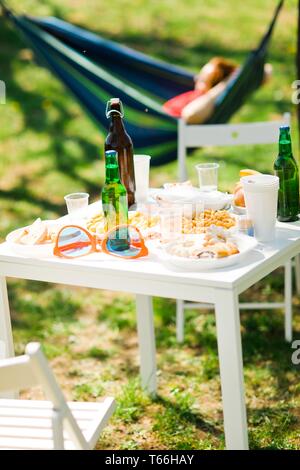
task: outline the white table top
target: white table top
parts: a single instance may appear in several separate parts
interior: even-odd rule
[[[254,250],[239,264],[229,267],[212,271],[200,272],[184,272],[178,268],[164,265],[158,258],[157,254],[150,253],[149,257],[136,260],[123,260],[99,253],[95,253],[75,260],[61,259],[53,256],[50,249],[48,255],[42,258],[29,257],[13,252],[7,243],[0,244],[0,274],[6,276],[22,277],[22,271],[32,269],[44,271],[54,269],[58,272],[64,272],[67,276],[69,272],[80,274],[83,278],[92,274],[96,274],[102,277],[109,276],[140,281],[140,280],[149,281],[153,280],[163,282],[205,287],[210,287],[230,289],[235,288],[241,292],[258,280],[266,275],[300,252],[300,221],[293,223],[277,223],[276,240],[268,245],[260,245]],[[91,210],[95,209],[95,205],[91,205]]]

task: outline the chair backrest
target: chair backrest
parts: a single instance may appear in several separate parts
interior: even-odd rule
[[[38,385],[41,385],[48,400],[52,401],[54,414],[52,419],[54,434],[62,436],[58,443],[58,447],[63,447],[63,427],[66,428],[71,439],[77,448],[82,449],[89,449],[89,446],[72,414],[58,385],[51,369],[42,351],[39,343],[29,343],[26,348],[26,354],[18,357],[0,360],[0,392],[18,390]],[[58,430],[57,426],[62,428]]]
[[[200,125],[187,125],[181,119],[179,122],[179,136],[181,143],[185,149],[190,148],[213,146],[228,146],[264,144],[270,144],[278,142],[278,131],[280,126],[285,125],[290,125],[290,113],[285,113],[281,120],[277,120],[266,122],[242,123],[234,124]]]
[[[178,175],[179,181],[185,181],[187,177],[186,157],[187,149],[200,147],[215,146],[233,146],[244,145],[273,144],[278,141],[278,130],[281,125],[290,125],[291,118],[289,113],[285,113],[280,120],[276,120],[267,122],[262,122],[230,124],[215,124],[193,125],[187,125],[181,118],[178,122]]]

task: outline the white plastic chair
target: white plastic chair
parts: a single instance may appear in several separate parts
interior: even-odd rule
[[[41,385],[48,401],[39,401],[0,398],[0,449],[21,450],[52,450],[72,449],[89,450],[94,448],[101,432],[105,426],[115,407],[115,402],[113,398],[108,397],[99,402],[91,403],[71,402],[67,403],[43,354],[39,343],[29,343],[26,348],[26,354],[15,358],[0,360],[0,393]]]
[[[204,125],[187,125],[183,120],[179,120],[178,127],[178,173],[179,181],[185,181],[187,177],[186,159],[187,155],[187,149],[192,148],[212,146],[231,146],[244,145],[267,144],[273,144],[278,142],[278,131],[280,126],[285,125],[290,125],[291,118],[289,113],[285,113],[279,121],[232,124]],[[272,309],[285,308],[285,337],[287,341],[292,341],[292,263],[285,264],[285,290],[283,303],[245,303],[240,304],[240,308],[249,309],[255,309],[259,308],[268,309]],[[208,304],[187,303],[182,300],[177,300],[176,313],[176,334],[178,342],[183,342],[184,338],[184,310],[188,308],[210,308]],[[296,283],[298,292],[300,293],[300,267],[299,256],[294,262],[296,269]]]

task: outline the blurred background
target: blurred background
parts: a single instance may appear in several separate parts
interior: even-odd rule
[[[224,447],[218,372],[218,364],[214,330],[214,316],[188,312],[186,343],[182,347],[176,344],[174,330],[175,302],[155,298],[156,322],[158,329],[158,365],[161,370],[159,396],[154,402],[143,394],[137,381],[138,367],[133,298],[129,296],[12,280],[9,285],[14,319],[14,332],[18,352],[22,352],[26,342],[35,339],[41,340],[67,395],[76,399],[96,399],[103,392],[118,395],[119,407],[112,423],[99,445],[108,448],[220,448]],[[0,79],[5,81],[7,89],[7,102],[0,106],[0,234],[1,241],[10,230],[32,222],[35,218],[52,219],[65,213],[64,195],[76,191],[88,191],[93,201],[99,198],[104,179],[103,148],[104,137],[74,99],[50,73],[36,64],[32,52],[13,26],[0,17]],[[196,71],[216,54],[242,63],[250,49],[256,47],[272,17],[277,0],[201,0],[152,0],[43,0],[9,0],[9,4],[16,12],[40,16],[55,16],[156,57]],[[288,345],[283,344],[283,313],[254,312],[243,314],[246,386],[252,447],[275,448],[300,448],[299,425],[299,384],[296,371],[291,370]],[[293,113],[293,127],[296,128],[296,108],[291,103],[291,84],[296,78],[295,56],[296,52],[297,0],[287,0],[274,31],[269,57],[273,70],[273,80],[254,94],[234,117],[235,122],[275,119],[288,110]],[[239,177],[239,170],[247,167],[270,173],[277,151],[276,146],[198,150],[188,159],[189,175],[196,182],[194,164],[211,158],[220,162],[220,187],[230,192]],[[257,301],[279,296],[282,289],[282,273],[278,272],[262,285],[255,287],[247,297],[248,302],[254,294]],[[176,179],[176,162],[151,170],[152,187]],[[294,131],[294,153],[298,158],[298,139]],[[299,308],[299,299],[295,299],[295,309]],[[300,333],[299,319],[296,328]]]

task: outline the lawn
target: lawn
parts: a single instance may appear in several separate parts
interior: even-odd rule
[[[220,449],[224,447],[220,387],[214,317],[211,312],[188,311],[185,344],[177,345],[175,338],[175,302],[164,299],[155,298],[155,322],[157,335],[159,386],[157,399],[151,399],[139,389],[138,364],[134,297],[127,295],[39,283],[11,280],[9,286],[16,351],[21,354],[27,341],[40,340],[62,387],[69,400],[95,400],[103,394],[113,394],[118,400],[117,411],[98,444],[99,448],[120,449]],[[10,230],[33,221],[38,216],[49,220],[65,213],[63,195],[76,190],[88,190],[93,201],[99,198],[104,177],[103,156],[103,137],[74,100],[48,72],[35,64],[26,43],[8,23],[0,19],[0,78],[7,84],[7,104],[0,106],[0,235],[1,241]],[[16,10],[38,15],[55,15],[127,45],[195,71],[214,55],[224,55],[241,63],[249,50],[256,46],[270,19],[277,0],[246,0],[242,2],[215,0],[163,0],[159,1],[133,0],[45,0],[10,0]],[[242,312],[242,325],[247,406],[251,448],[270,449],[300,449],[300,396],[299,371],[291,363],[291,347],[283,341],[283,311]],[[276,27],[269,58],[275,70],[272,82],[258,91],[234,117],[234,121],[252,121],[276,118],[284,111],[296,112],[291,103],[291,84],[295,78],[296,20],[297,0],[288,0]],[[262,171],[271,171],[276,152],[276,146],[261,147],[250,148],[209,149],[195,152],[189,159],[189,174],[195,182],[194,163],[211,158],[221,163],[220,183],[223,190],[231,190],[241,167],[253,167]],[[244,295],[247,300],[281,300],[283,285],[282,269]],[[151,171],[152,186],[176,178],[176,162]],[[295,338],[300,338],[299,299],[294,297]],[[29,396],[40,396],[40,390],[34,390]],[[297,140],[294,132],[294,148],[297,155]]]

